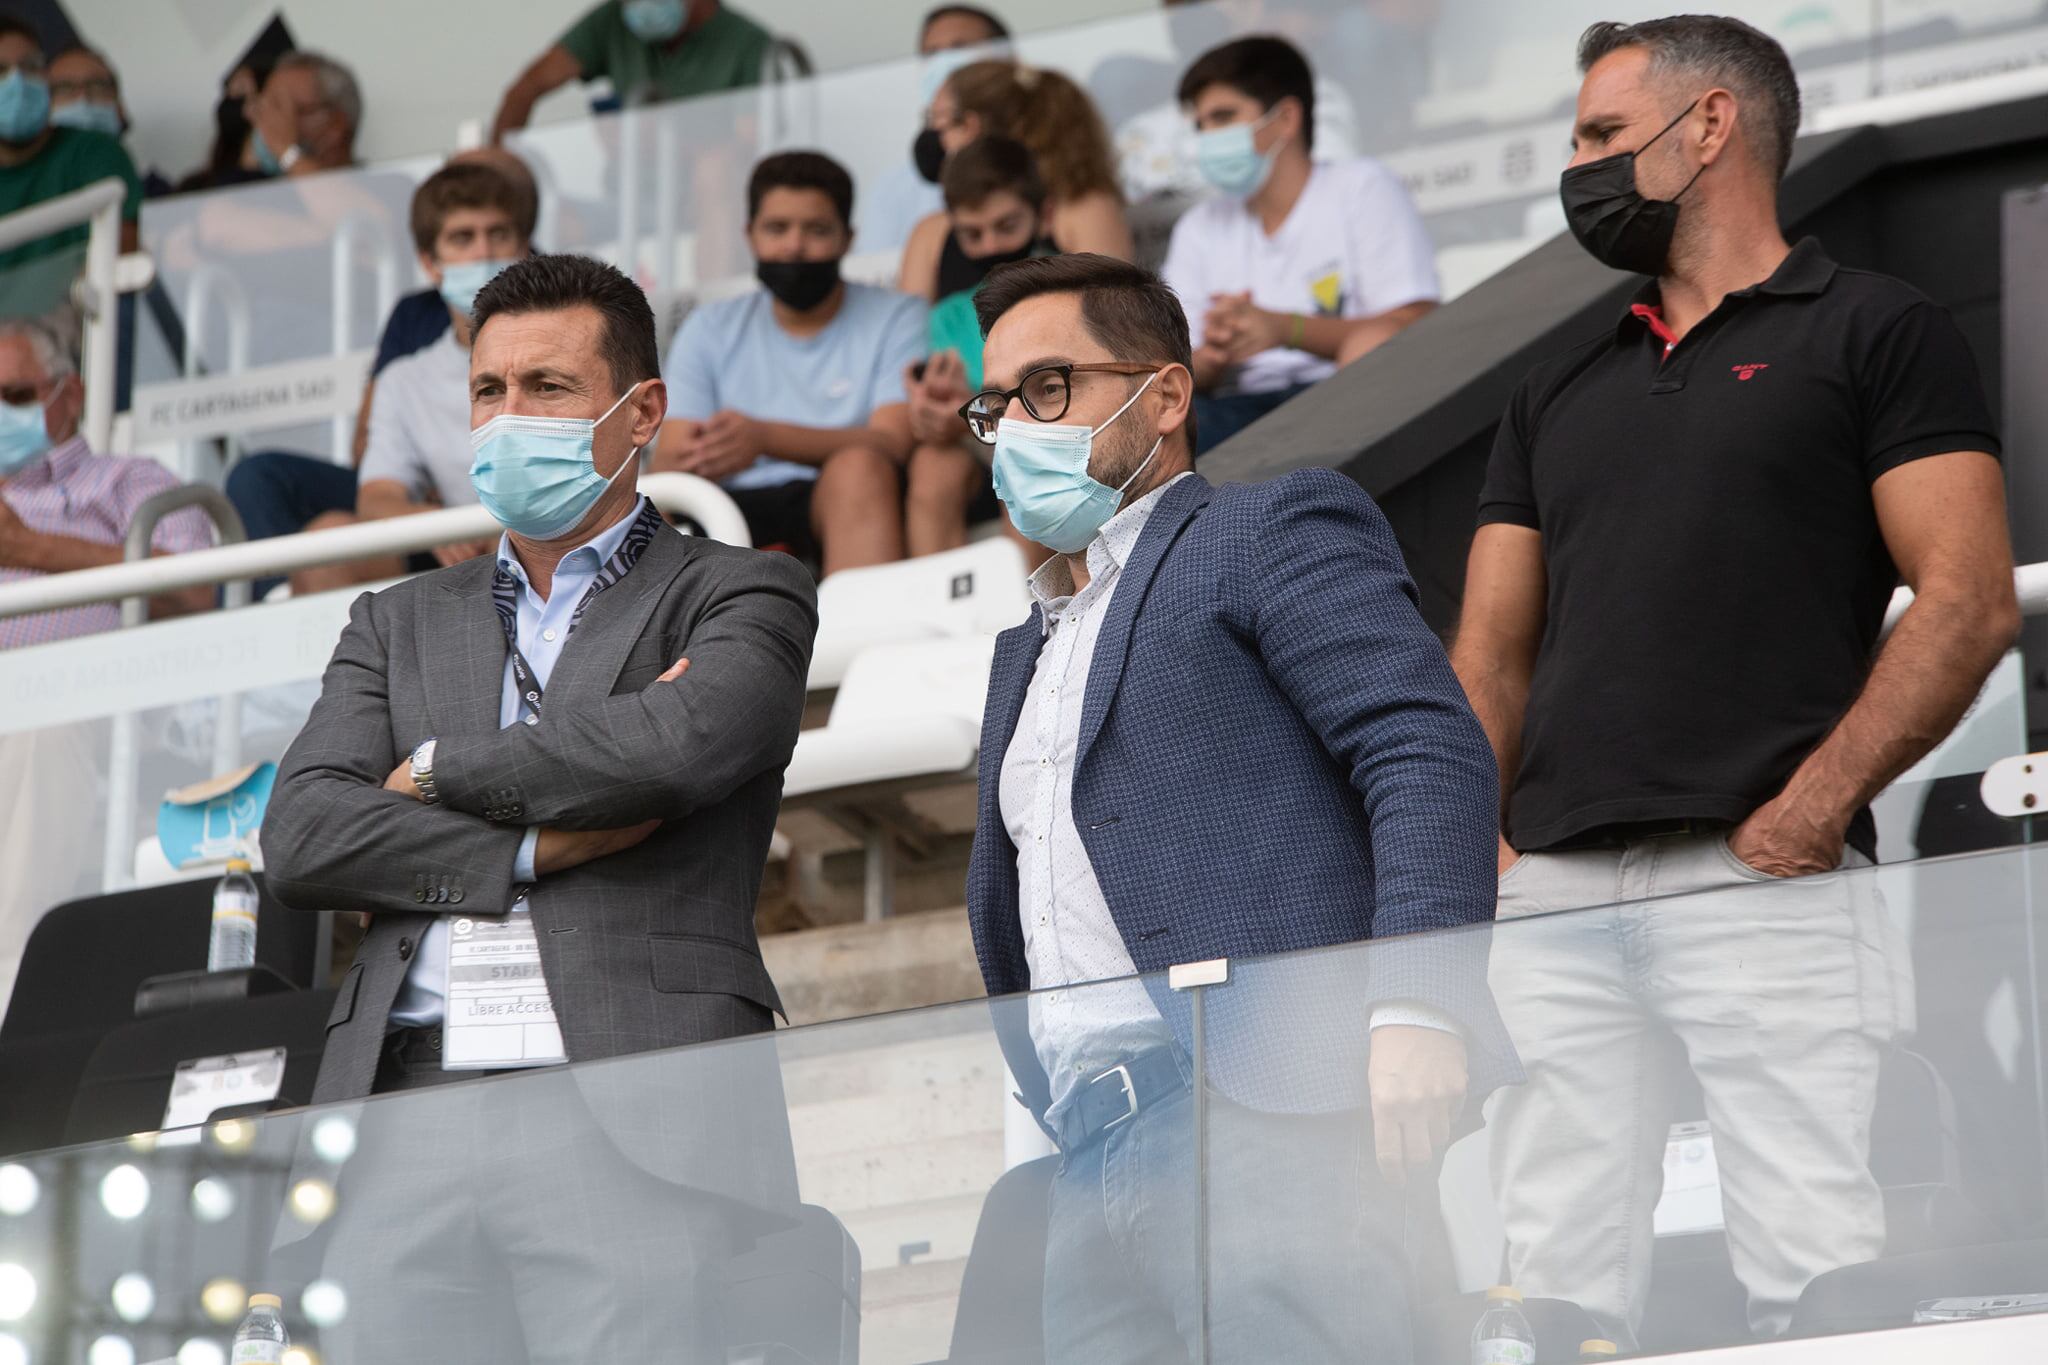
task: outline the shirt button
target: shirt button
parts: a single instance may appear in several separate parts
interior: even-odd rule
[[[552,642],[556,639],[556,631],[551,628],[543,630],[542,635],[543,641]]]

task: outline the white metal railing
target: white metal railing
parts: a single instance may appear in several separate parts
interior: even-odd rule
[[[11,249],[82,223],[89,224],[84,272],[73,288],[73,300],[84,321],[81,370],[84,387],[83,433],[94,450],[106,450],[111,435],[115,393],[115,333],[117,313],[116,265],[119,254],[120,212],[127,188],[121,179],[109,177],[67,194],[31,206],[0,218],[0,251]]]
[[[244,543],[56,575],[0,586],[0,619],[240,580],[287,574],[296,570],[377,557],[421,552],[440,545],[489,537],[501,529],[481,506],[471,505]],[[741,546],[751,545],[744,517],[730,498],[716,484],[693,475],[672,472],[641,476],[638,487],[664,512],[689,516],[713,539]]]

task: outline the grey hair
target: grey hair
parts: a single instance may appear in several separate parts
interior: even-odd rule
[[[1788,165],[1801,117],[1801,98],[1796,76],[1782,45],[1752,26],[1734,18],[1705,15],[1681,15],[1635,23],[1599,22],[1585,29],[1578,46],[1578,64],[1582,74],[1610,53],[1638,46],[1650,54],[1650,73],[1681,72],[1729,89],[1749,108],[1760,110],[1762,120],[1750,126],[1759,159],[1780,179]]]
[[[60,341],[55,332],[42,322],[26,318],[0,319],[0,341],[16,338],[25,339],[48,378],[54,382],[74,373],[76,368],[68,350]]]
[[[274,70],[304,69],[313,74],[321,102],[334,110],[347,122],[352,134],[361,127],[362,101],[358,83],[349,69],[333,59],[319,53],[298,51],[279,58]]]

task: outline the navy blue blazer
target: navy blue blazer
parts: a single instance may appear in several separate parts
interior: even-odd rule
[[[1219,957],[1245,959],[1471,926],[1333,953],[1233,965],[1231,984],[1207,994],[1204,1048],[1210,1080],[1237,1101],[1274,1112],[1317,1112],[1362,1104],[1371,1009],[1388,1001],[1418,1001],[1457,1019],[1467,1039],[1470,1117],[1486,1092],[1521,1075],[1486,985],[1487,943],[1495,905],[1499,786],[1494,756],[1436,637],[1423,622],[1396,540],[1376,505],[1354,482],[1331,470],[1302,470],[1266,483],[1213,486],[1195,475],[1169,489],[1149,520],[1113,593],[1088,673],[1074,777],[1072,812],[1116,925],[1140,972]],[[980,966],[991,996],[1030,990],[1013,845],[999,810],[1000,773],[1044,639],[1037,607],[996,642],[979,756],[979,812],[968,876],[968,909]],[[1185,1047],[1193,1052],[1188,1004],[1158,981],[1151,994]],[[1047,1107],[1043,1073],[1013,1045],[1011,1062],[1035,1114]]]

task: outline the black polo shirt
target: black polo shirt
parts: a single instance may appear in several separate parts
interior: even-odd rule
[[[1539,530],[1547,569],[1547,618],[1527,702],[1521,760],[1507,810],[1509,842],[1523,851],[1559,847],[1605,826],[1684,819],[1737,822],[1774,795],[1852,704],[1867,674],[1897,572],[1881,538],[1870,486],[1889,470],[1922,457],[1957,451],[2000,452],[1971,352],[1947,313],[1908,285],[1884,276],[1839,266],[1808,238],[1762,284],[1731,294],[1672,348],[1659,316],[1654,282],[1611,332],[1536,368],[1521,384],[1497,432],[1478,519]],[[1875,832],[1866,810],[1852,827],[1850,842],[1870,854]]]

